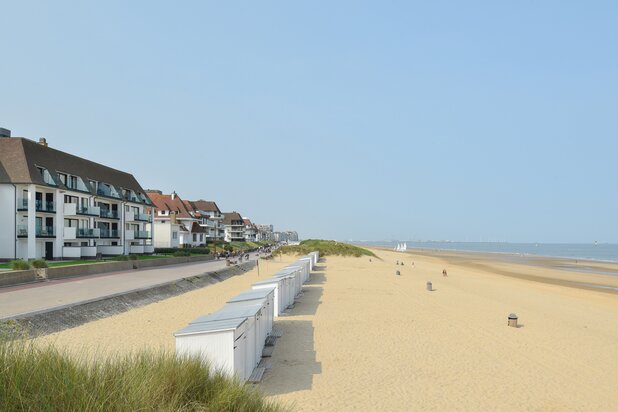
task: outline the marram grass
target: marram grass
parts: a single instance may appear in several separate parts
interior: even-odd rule
[[[90,361],[85,357],[71,356],[52,346],[44,346],[24,339],[4,340],[0,338],[0,411],[283,411],[282,407],[265,400],[257,390],[238,381],[229,379],[217,372],[211,372],[203,362],[194,358],[180,358],[171,353],[154,353],[144,352],[98,361]]]
[[[364,256],[377,257],[374,253],[366,249],[345,243],[329,240],[303,240],[299,245],[283,246],[276,250],[273,254],[286,254],[305,255],[313,251],[319,251],[320,256],[338,255],[341,256],[350,256],[359,257]]]

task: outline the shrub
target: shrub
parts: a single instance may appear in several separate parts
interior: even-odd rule
[[[130,258],[126,255],[119,255],[115,257],[114,256],[113,260],[120,261],[128,261],[129,259]]]
[[[134,254],[130,254],[128,257],[129,260],[138,260],[138,256]]]
[[[225,251],[232,252],[234,249],[232,245],[227,244],[223,246],[223,248]]]
[[[192,254],[187,250],[178,250],[173,253],[174,258],[175,257],[182,257],[189,256]]]
[[[48,267],[48,265],[46,261],[42,259],[38,259],[30,262],[32,266],[33,267],[37,269],[46,268]]]
[[[131,411],[135,410],[148,411],[152,410],[175,411],[278,411],[282,408],[264,399],[257,390],[210,370],[204,362],[197,358],[179,357],[172,353],[140,352],[99,361],[89,359],[85,356],[71,356],[52,346],[43,346],[34,342],[22,340],[0,341],[0,409],[8,411],[24,410],[41,411]]]
[[[22,259],[18,259],[10,262],[10,265],[11,269],[16,270],[26,270],[30,269],[30,263]]]

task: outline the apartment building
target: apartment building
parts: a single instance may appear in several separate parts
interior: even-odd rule
[[[239,213],[234,211],[235,212],[223,212],[224,217],[223,220],[225,240],[226,242],[239,241],[245,241],[244,224],[243,218]]]
[[[257,240],[260,241],[273,241],[274,239],[273,229],[273,225],[261,224],[256,224],[257,232]]]
[[[258,231],[256,226],[251,222],[249,218],[245,217],[243,217],[244,228],[245,238],[246,241],[256,241],[257,239],[257,235]]]
[[[49,147],[45,139],[36,142],[25,138],[11,137],[8,130],[4,129],[0,135],[0,229],[0,259],[69,259],[92,258],[98,254],[109,255],[153,253],[154,249],[151,229],[152,217],[147,211],[151,203],[141,186],[131,174]]]
[[[222,223],[223,219],[223,215],[217,205],[214,201],[198,200],[196,201],[184,201],[185,205],[190,211],[193,216],[198,220],[200,226],[204,229],[206,236],[206,240],[210,242],[217,240],[218,241],[223,241],[225,237],[225,231]]]

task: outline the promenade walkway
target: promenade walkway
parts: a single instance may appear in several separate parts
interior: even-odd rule
[[[55,280],[0,289],[0,320],[14,317],[63,307],[147,288],[185,278],[222,270],[226,267],[225,259],[221,260],[168,266],[107,273],[98,275]],[[257,260],[256,254],[251,254],[250,261]]]

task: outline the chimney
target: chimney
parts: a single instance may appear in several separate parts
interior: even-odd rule
[[[10,138],[11,136],[11,131],[7,129],[4,128],[0,128],[0,137]]]
[[[175,191],[173,191],[171,195],[171,198],[173,201],[176,197],[177,196]]]
[[[162,191],[161,190],[149,189],[145,189],[146,193],[152,193],[162,195]]]
[[[170,211],[170,223],[173,224],[177,224],[177,221],[176,212],[172,211]]]
[[[49,147],[48,146],[47,142],[45,138],[40,138],[38,143],[43,146],[45,147]]]

